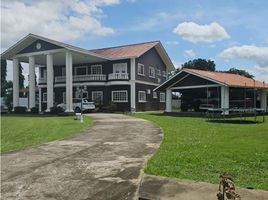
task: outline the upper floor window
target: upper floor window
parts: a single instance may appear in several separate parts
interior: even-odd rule
[[[165,93],[161,92],[160,93],[160,102],[165,102]]]
[[[146,102],[146,92],[144,91],[138,91],[138,102]]]
[[[154,68],[150,66],[149,69],[149,77],[154,78],[155,78],[155,69]]]
[[[143,75],[144,77],[145,74],[144,65],[139,63],[138,64],[138,75]]]
[[[157,71],[157,75],[160,76],[161,76],[161,70],[159,68]]]
[[[75,67],[75,75],[84,75],[88,74],[88,67],[86,66],[78,66],[80,67]]]
[[[163,71],[163,77],[166,77],[166,71]]]
[[[153,98],[156,99],[157,97],[157,92],[153,92]]]
[[[102,65],[91,65],[91,74],[102,74]]]
[[[113,73],[127,73],[127,63],[115,63],[117,64],[113,64]]]
[[[121,91],[117,90],[119,91],[112,91],[112,102],[118,103],[127,102],[128,102],[128,94],[127,90],[119,90]]]

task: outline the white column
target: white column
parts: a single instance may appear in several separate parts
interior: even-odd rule
[[[16,59],[13,59],[13,108],[19,106],[19,63],[18,59],[14,58]]]
[[[171,89],[166,89],[166,112],[171,112],[172,110],[172,93]]]
[[[130,94],[131,92],[130,97],[130,103],[131,111],[134,112],[136,111],[136,92],[135,83],[136,69],[136,65],[135,58],[131,58],[130,63]]]
[[[229,109],[229,87],[225,86],[221,86],[221,108],[225,109]],[[222,114],[224,114],[228,115],[229,113],[229,111],[227,110]]]
[[[73,84],[72,67],[73,69],[72,60],[72,56],[71,52],[67,51],[66,54],[66,86],[66,108],[65,112],[74,112],[73,109]]]
[[[29,109],[33,108],[34,106],[35,108],[35,86],[36,88],[35,83],[35,58],[32,56],[30,56],[29,59]]]
[[[39,86],[39,112],[43,111],[42,110],[42,101],[41,98],[42,100],[41,93],[41,88]]]
[[[46,56],[47,72],[47,107],[46,112],[50,112],[50,108],[53,107],[53,75],[54,77],[53,68],[53,55],[51,54],[47,54]]]
[[[261,108],[266,110],[264,111],[267,111],[267,90],[266,89],[262,89],[261,92],[260,102],[261,100],[260,104],[261,102]]]

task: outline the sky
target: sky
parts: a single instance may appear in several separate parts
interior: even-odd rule
[[[1,0],[1,53],[29,33],[33,33],[83,48],[90,49],[151,41],[160,40],[175,66],[178,67],[185,62],[197,58],[211,59],[215,62],[217,70],[227,70],[232,67],[245,70],[254,75],[256,79],[268,82],[268,22],[268,0],[227,0],[221,1],[207,0],[109,0],[13,0]],[[8,61],[8,80],[12,80],[12,64]],[[28,64],[24,64],[24,75],[28,75]]]

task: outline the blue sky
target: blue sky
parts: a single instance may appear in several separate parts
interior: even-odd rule
[[[239,0],[229,0],[219,1],[205,0],[199,1],[195,0],[167,0],[163,1],[151,0],[96,0],[82,1],[76,0],[72,1],[68,0],[63,4],[58,1],[34,1],[30,0],[9,2],[4,0],[1,5],[2,15],[7,14],[7,19],[1,17],[2,26],[1,30],[2,36],[1,50],[4,50],[29,32],[35,33],[88,49],[120,45],[157,40],[161,41],[176,67],[190,59],[199,58],[211,59],[215,61],[217,70],[225,70],[231,67],[235,67],[246,70],[255,75],[257,79],[268,81],[268,28],[267,24],[268,14],[268,1],[264,0]],[[11,21],[18,21],[23,18],[21,22],[25,28],[17,27]],[[11,12],[17,12],[17,20],[13,19]],[[48,14],[43,14],[45,8],[49,8]],[[27,68],[24,73],[27,74]]]

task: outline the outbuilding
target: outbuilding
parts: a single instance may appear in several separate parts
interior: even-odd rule
[[[190,110],[199,111],[211,109],[221,109],[223,114],[229,114],[229,112],[235,109],[256,109],[267,112],[267,94],[268,84],[249,78],[240,75],[220,72],[214,72],[201,70],[189,69],[185,68],[173,76],[155,89],[154,91],[166,91],[166,112],[172,112],[172,92],[179,92],[181,95],[181,110],[185,111]]]

